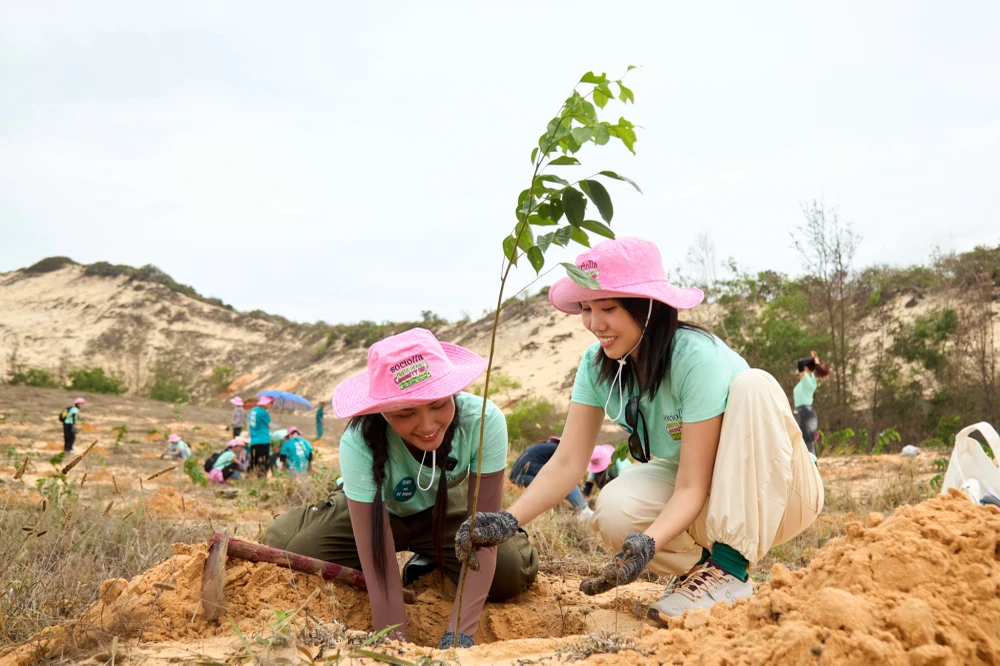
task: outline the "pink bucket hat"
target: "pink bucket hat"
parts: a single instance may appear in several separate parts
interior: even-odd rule
[[[176,443],[180,441],[181,439],[179,435],[175,434],[171,434],[168,438],[168,442],[172,443]]]
[[[438,400],[453,395],[470,385],[486,369],[487,361],[472,352],[454,344],[439,342],[430,331],[419,327],[374,343],[368,351],[368,370],[341,382],[333,392],[332,405],[337,417],[343,418],[396,410]]]
[[[243,406],[243,402],[241,398],[239,396],[235,396],[229,400],[230,403],[237,406]]]
[[[590,463],[587,468],[587,472],[597,474],[603,472],[610,466],[612,456],[615,450],[614,446],[608,445],[600,445],[595,447],[591,457]]]
[[[238,446],[246,446],[246,442],[240,439],[233,439],[226,443],[225,449],[229,449],[234,448]]]
[[[650,241],[629,236],[604,241],[577,257],[576,265],[599,282],[601,288],[597,290],[587,289],[566,276],[553,284],[548,293],[549,300],[557,310],[570,314],[580,314],[582,310],[580,305],[581,301],[628,297],[647,298],[659,301],[680,310],[693,308],[703,301],[705,294],[698,288],[676,288],[668,281],[658,248]]]
[[[257,400],[257,406],[271,404],[275,400],[269,396],[260,396]]]
[[[293,426],[287,429],[286,433],[286,437],[290,437],[296,434],[301,434],[301,433],[297,427]]]
[[[81,397],[77,397],[74,401],[74,405],[81,405],[86,404],[86,400],[85,399]]]

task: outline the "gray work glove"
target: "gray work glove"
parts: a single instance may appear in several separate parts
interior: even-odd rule
[[[442,636],[439,642],[438,649],[450,649],[454,647],[455,643],[455,632],[449,631]],[[464,633],[458,632],[457,648],[468,648],[474,645],[473,639]]]
[[[589,596],[605,592],[617,586],[630,583],[637,579],[656,552],[654,539],[643,533],[631,533],[625,539],[621,549],[616,555],[613,561],[602,569],[598,577],[581,581],[580,590]]]
[[[455,552],[459,561],[468,565],[471,570],[478,571],[480,567],[475,552],[478,548],[496,546],[504,542],[516,534],[519,526],[516,518],[507,511],[485,512],[476,514],[474,531],[470,532],[471,517],[465,520],[456,533],[455,540]]]

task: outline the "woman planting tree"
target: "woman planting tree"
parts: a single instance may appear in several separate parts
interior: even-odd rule
[[[651,242],[631,237],[602,242],[578,257],[576,265],[598,282],[600,290],[588,289],[567,278],[555,282],[547,295],[554,306],[565,313],[582,314],[584,326],[599,339],[584,355],[578,369],[561,444],[536,479],[507,511],[476,514],[474,531],[467,520],[456,534],[456,554],[474,569],[478,548],[500,544],[533,518],[560,501],[577,482],[589,463],[605,413],[629,433],[629,451],[641,464],[628,467],[599,496],[592,526],[617,555],[596,578],[581,582],[581,591],[594,595],[636,580],[646,567],[658,574],[680,576],[649,609],[649,617],[662,622],[691,608],[752,596],[747,570],[774,545],[788,540],[810,525],[823,507],[823,487],[780,385],[765,371],[750,369],[744,359],[706,331],[678,320],[678,310],[696,307],[703,299],[701,290],[674,288],[667,280],[658,248]]]
[[[407,637],[407,624],[395,552],[404,550],[435,559],[443,574],[458,582],[460,574],[467,577],[461,626],[456,627],[457,603],[440,647],[451,647],[457,630],[459,647],[471,647],[484,601],[512,598],[528,587],[537,574],[538,558],[524,531],[512,530],[502,546],[480,551],[476,571],[464,570],[451,547],[456,531],[471,511],[475,485],[483,398],[461,391],[483,373],[487,361],[462,347],[440,342],[425,329],[413,329],[373,344],[368,353],[368,370],[337,385],[332,402],[337,417],[351,419],[340,443],[340,462],[345,488],[334,492],[325,503],[295,508],[276,517],[265,533],[266,544],[354,568],[360,565],[367,582],[375,631],[394,626],[402,639]],[[508,445],[506,421],[500,409],[487,400],[479,506],[493,512],[500,511]]]

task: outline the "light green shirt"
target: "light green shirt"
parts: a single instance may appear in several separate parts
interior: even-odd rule
[[[80,409],[76,405],[72,405],[68,410],[66,419],[64,421],[65,424],[75,424],[77,420]]]
[[[220,454],[213,465],[213,469],[221,470],[230,464],[236,461],[236,457],[234,451],[230,449],[227,449]]]
[[[817,380],[816,375],[806,372],[800,379],[793,391],[794,405],[796,408],[800,406],[812,406],[814,397],[817,386]]]
[[[438,483],[437,477],[428,491],[419,490],[417,482],[418,476],[420,485],[426,487],[430,481],[432,456],[428,452],[422,471],[420,460],[414,458],[400,437],[387,425],[389,456],[382,496],[389,513],[403,518],[433,507]],[[449,457],[456,459],[459,463],[446,475],[450,493],[477,469],[479,435],[483,398],[464,392],[456,395],[459,423],[453,438]],[[345,493],[350,500],[369,503],[374,501],[376,490],[372,469],[372,456],[358,428],[349,428],[341,438],[339,453]],[[487,400],[483,447],[482,475],[505,470],[508,446],[506,421],[501,410]],[[440,468],[433,473],[440,475]]]
[[[750,368],[745,360],[716,337],[696,330],[680,329],[676,331],[671,360],[671,370],[651,402],[645,394],[640,398],[639,409],[644,418],[650,439],[649,445],[651,456],[671,461],[675,470],[679,462],[681,437],[684,423],[700,422],[722,414],[726,409],[730,381],[739,373]],[[604,408],[607,400],[607,413],[628,432],[624,407],[619,401],[617,385],[612,392],[611,382],[598,382],[595,358],[602,353],[599,343],[594,343],[585,353],[578,368],[571,399],[575,403]],[[625,403],[638,392],[633,386],[622,390]],[[638,428],[642,436],[641,420]]]

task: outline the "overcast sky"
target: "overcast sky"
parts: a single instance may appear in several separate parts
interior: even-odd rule
[[[400,320],[429,309],[449,318],[480,314],[496,300],[502,239],[512,224],[517,194],[530,178],[529,154],[545,125],[582,73],[592,69],[618,75],[629,64],[641,66],[627,78],[637,100],[623,114],[641,126],[635,158],[620,146],[586,149],[579,155],[587,172],[612,168],[637,180],[644,196],[623,185],[612,188],[617,233],[655,239],[671,268],[681,265],[699,233],[708,232],[720,258],[731,256],[749,268],[801,272],[788,232],[802,221],[801,203],[820,197],[863,235],[859,264],[924,262],[935,246],[962,251],[1000,241],[1000,39],[1000,4],[993,2],[684,3],[534,2],[58,2],[1,0],[0,42],[0,272],[23,267],[49,255],[67,255],[78,261],[157,265],[178,280],[245,310],[259,308],[301,321]],[[526,271],[513,277],[514,292],[532,277]],[[624,111],[614,103],[605,110],[613,122]],[[575,251],[551,254],[550,261],[573,259]]]

